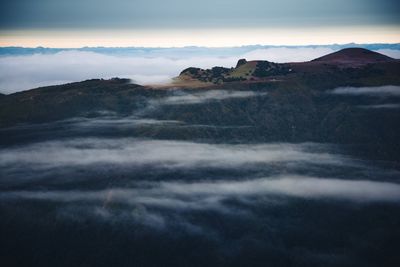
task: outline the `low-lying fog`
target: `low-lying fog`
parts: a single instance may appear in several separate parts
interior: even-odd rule
[[[14,127],[11,133],[24,141],[7,144],[7,140],[2,140],[0,151],[0,198],[1,232],[6,241],[4,252],[18,245],[35,246],[35,253],[24,252],[28,262],[32,258],[39,262],[65,250],[70,254],[61,265],[69,265],[86,260],[91,264],[104,265],[135,263],[141,266],[163,265],[186,266],[216,265],[239,266],[244,262],[262,266],[268,261],[274,266],[287,266],[295,263],[299,266],[375,265],[396,260],[392,241],[399,237],[400,172],[386,167],[383,163],[358,159],[339,146],[316,143],[284,143],[224,142],[208,139],[168,140],[134,135],[133,130],[144,125],[159,130],[172,128],[178,131],[183,127],[218,127],[218,125],[196,125],[176,120],[160,120],[138,114],[122,117],[115,113],[102,111],[96,118],[80,117],[52,123]],[[148,102],[153,109],[166,105],[198,105],[202,103],[237,98],[266,97],[266,93],[220,91],[192,92],[177,92],[172,95]],[[347,88],[334,91],[343,94],[352,93],[354,89]],[[114,133],[121,128],[128,132],[122,137]],[[355,92],[371,93],[372,89],[356,89]],[[397,92],[397,87],[382,90],[388,93]],[[381,249],[385,249],[389,258],[382,259]],[[38,131],[42,134],[40,139],[33,138]],[[72,128],[75,135],[68,136]],[[82,256],[78,251],[86,251]]]

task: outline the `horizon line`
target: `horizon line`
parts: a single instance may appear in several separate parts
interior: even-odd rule
[[[302,44],[259,44],[261,43],[238,45],[216,46],[193,45],[175,46],[104,46],[100,45],[94,46],[65,47],[56,47],[37,45],[39,46],[8,45],[4,46],[0,45],[0,49],[9,48],[34,49],[83,49],[100,48],[113,49],[117,48],[122,49],[131,48],[135,48],[142,49],[140,48],[152,49],[185,48],[209,48],[213,49],[224,48],[239,48],[256,46],[267,47],[297,47],[334,46],[342,46],[353,45],[357,46],[370,45],[400,45],[400,42],[345,42],[343,43],[330,43],[322,44],[324,43]]]

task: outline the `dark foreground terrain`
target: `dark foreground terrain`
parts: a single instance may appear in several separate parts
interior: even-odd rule
[[[197,89],[186,88],[152,89],[132,84],[123,79],[95,80],[37,89],[0,97],[0,256],[4,266],[399,266],[400,214],[400,86],[398,61],[359,50],[346,51],[296,66],[252,63],[259,78],[252,74],[245,80],[217,79],[212,75],[226,75],[204,70],[190,74],[190,82],[202,78],[207,86]],[[237,73],[247,62],[241,61],[238,67],[228,71]]]

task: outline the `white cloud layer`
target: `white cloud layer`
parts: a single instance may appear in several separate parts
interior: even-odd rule
[[[337,88],[331,91],[332,94],[351,95],[374,95],[378,96],[385,95],[389,95],[400,96],[400,86],[399,86],[387,85],[389,86],[368,87],[343,87]]]
[[[400,202],[400,185],[395,183],[363,180],[348,180],[289,175],[283,176],[262,178],[238,181],[231,180],[211,182],[207,181],[189,182],[178,181],[145,183],[134,188],[115,188],[93,191],[76,191],[72,190],[64,191],[17,191],[0,193],[0,197],[7,198],[41,199],[64,202],[91,201],[99,202],[100,206],[112,203],[120,203],[132,205],[154,206],[175,209],[225,209],[223,200],[230,198],[249,198],[257,196],[284,196],[315,199],[322,198],[361,202]]]
[[[152,140],[132,138],[77,138],[65,140],[50,141],[27,144],[0,149],[0,173],[2,177],[0,186],[8,189],[0,192],[0,200],[6,202],[38,200],[48,202],[61,202],[57,207],[57,212],[66,218],[79,219],[94,216],[104,219],[110,219],[120,216],[153,227],[164,227],[171,223],[171,217],[177,216],[172,220],[191,228],[190,220],[184,216],[184,212],[199,211],[210,211],[226,214],[251,214],[252,210],[245,207],[252,206],[285,204],[289,199],[298,198],[328,201],[345,201],[359,204],[381,202],[400,204],[400,184],[381,173],[383,179],[370,180],[371,174],[382,170],[341,154],[335,153],[332,146],[314,143],[292,144],[283,143],[257,144],[212,144],[183,141]],[[104,170],[110,170],[112,179],[105,184],[99,174]],[[228,171],[230,175],[214,176],[210,172]],[[137,123],[162,123],[156,120],[138,120]],[[332,170],[347,169],[345,176]],[[87,123],[78,118],[75,126]],[[115,122],[100,122],[95,119],[94,124],[107,124]],[[237,176],[231,174],[244,171],[248,173]],[[125,125],[125,120],[116,121],[117,125]],[[162,180],[150,178],[152,172]],[[187,172],[193,178],[187,180]],[[173,125],[179,122],[169,121]],[[171,176],[171,172],[180,174]]]
[[[0,57],[0,93],[10,93],[43,86],[86,80],[86,79],[120,77],[129,78],[140,84],[153,84],[166,82],[175,77],[185,68],[193,66],[203,68],[218,66],[230,67],[235,66],[239,58],[266,60],[277,62],[297,62],[310,60],[335,51],[330,48],[295,48],[274,47],[276,48],[257,49],[253,51],[220,57],[213,54],[208,55],[201,52],[181,55],[172,48],[170,57],[167,52],[162,55],[113,55],[84,51],[63,51],[53,54],[43,54],[8,56]],[[395,56],[397,50],[389,51],[381,51]]]
[[[157,100],[152,101],[151,104],[155,105],[159,104],[160,105],[175,105],[194,104],[198,104],[206,102],[215,101],[219,101],[227,99],[242,98],[246,98],[266,95],[268,94],[264,92],[244,91],[214,90],[206,90],[202,91],[198,91],[189,93],[182,91],[175,91],[174,95],[165,97]]]
[[[39,54],[24,56],[14,56],[0,57],[0,92],[5,93],[10,93],[27,89],[48,85],[59,84],[68,82],[81,81],[86,79],[119,77],[130,78],[136,83],[145,84],[167,82],[171,78],[177,76],[184,69],[191,66],[198,66],[204,68],[208,68],[216,65],[227,66],[232,66],[236,64],[236,58],[201,57],[185,58],[171,58],[163,57],[149,58],[145,57],[115,56],[96,53],[92,52],[74,51],[63,51],[55,54]]]
[[[400,59],[400,50],[390,49],[378,49],[380,50],[376,50],[376,52],[383,54],[396,59]]]
[[[400,108],[400,104],[394,104],[396,103],[390,104],[392,103],[389,103],[385,104],[369,105],[359,105],[358,107],[366,109],[395,109]]]
[[[266,60],[276,62],[296,62],[307,61],[335,51],[331,48],[317,47],[301,47],[295,48],[274,47],[263,49],[258,49],[248,52],[241,52],[227,56],[217,57],[215,52],[208,54],[202,52],[187,54],[179,54],[172,48],[169,56],[168,51],[161,55],[114,55],[83,51],[63,51],[53,54],[42,54],[7,56],[0,57],[0,93],[10,93],[38,87],[80,81],[95,78],[103,78],[120,77],[129,78],[140,84],[154,84],[168,82],[172,78],[177,76],[183,69],[193,66],[203,68],[218,66],[230,67],[235,66],[238,59],[243,58],[250,60]],[[386,49],[377,51],[396,58],[400,58],[400,52],[396,50]]]
[[[143,126],[158,125],[176,127],[184,124],[183,122],[174,120],[166,120],[146,119],[140,118],[133,116],[129,116],[123,117],[112,115],[103,116],[94,118],[86,118],[82,117],[59,121],[59,123],[65,123],[72,127],[83,130],[89,129],[100,128],[110,128],[114,127],[123,128],[133,128],[139,126]],[[28,125],[25,127],[29,127],[33,125]]]
[[[160,167],[175,168],[213,168],[239,168],[255,164],[264,164],[284,162],[291,162],[342,165],[347,161],[349,165],[352,160],[327,152],[323,145],[311,144],[256,144],[246,145],[212,144],[178,141],[147,140],[128,138],[111,139],[101,138],[87,138],[85,139],[75,139],[60,141],[50,141],[14,148],[0,150],[0,166],[4,167],[17,164],[32,168],[41,168],[66,166],[80,166],[92,164],[115,164],[142,165],[153,164]]]

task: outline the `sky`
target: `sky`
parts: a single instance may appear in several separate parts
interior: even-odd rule
[[[182,0],[116,0],[112,1],[100,0],[6,0],[2,0],[0,11],[0,46],[20,46],[33,47],[37,46],[56,47],[107,46],[140,46],[163,47],[196,45],[213,47],[220,46],[236,46],[254,44],[289,45],[323,44],[356,42],[361,43],[393,43],[400,42],[400,2],[395,0],[291,0],[249,0],[245,1],[229,0],[204,0],[200,1]]]
[[[277,62],[297,62],[310,60],[344,48],[331,44],[384,44],[367,48],[400,59],[400,49],[385,44],[400,44],[400,2],[396,0],[212,0],[195,1],[191,0],[34,0],[0,0],[0,93],[11,93],[38,87],[99,78],[124,77],[140,84],[154,84],[168,82],[185,68],[194,66],[204,68],[216,66],[233,67],[239,58],[266,60]],[[110,51],[77,49],[84,47],[109,47],[115,49]],[[28,53],[24,50],[15,50],[9,46],[37,48]],[[37,47],[62,48],[56,51],[45,51]],[[148,51],[142,47],[156,48]],[[308,47],[306,45],[326,45]],[[126,50],[128,46],[135,49]]]

